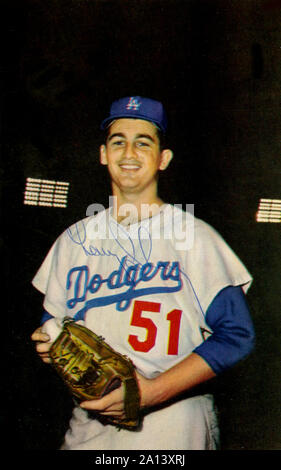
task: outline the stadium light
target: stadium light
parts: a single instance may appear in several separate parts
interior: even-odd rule
[[[47,180],[28,177],[26,183],[24,194],[24,204],[28,205],[66,208],[69,188],[69,183],[67,182]]]
[[[256,214],[256,222],[273,223],[280,223],[281,221],[281,200],[277,199],[268,199],[262,198],[259,202],[258,210]]]

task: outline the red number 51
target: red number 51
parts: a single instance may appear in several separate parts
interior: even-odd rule
[[[147,330],[145,341],[140,341],[136,335],[129,334],[128,341],[135,351],[147,352],[151,350],[155,345],[157,333],[157,327],[151,319],[142,316],[143,311],[159,313],[162,305],[160,303],[144,301],[135,301],[131,321],[131,325],[143,328]],[[170,323],[168,339],[168,347],[167,351],[168,355],[177,355],[178,353],[179,334],[182,311],[177,309],[175,309],[168,313],[166,318]]]

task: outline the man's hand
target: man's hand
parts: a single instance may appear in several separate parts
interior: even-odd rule
[[[119,419],[125,418],[124,405],[124,387],[122,384],[119,388],[114,390],[100,399],[94,400],[88,400],[81,403],[80,406],[84,409],[95,411],[104,416],[108,416],[115,417]]]
[[[81,403],[80,406],[84,409],[95,411],[104,416],[116,417],[117,419],[121,419],[125,417],[124,406],[124,385],[106,395],[102,398],[97,400],[88,400]],[[148,400],[149,392],[149,386],[152,382],[152,380],[147,379],[141,375],[137,371],[136,374],[141,398],[140,407],[146,406]]]
[[[155,405],[163,403],[184,391],[188,390],[201,383],[211,379],[216,375],[204,360],[196,354],[192,354],[170,369],[153,379],[148,379],[136,372],[140,394],[140,407],[151,407]],[[80,404],[81,407],[90,410],[94,410],[103,415],[107,415],[119,417],[124,414],[123,398],[124,394],[123,387],[120,387],[102,398],[103,399],[85,401]]]
[[[52,344],[50,341],[50,339],[49,335],[43,332],[41,327],[39,327],[32,333],[31,338],[32,341],[36,342],[36,350],[41,359],[46,363],[51,363],[51,361],[49,357],[49,350]]]

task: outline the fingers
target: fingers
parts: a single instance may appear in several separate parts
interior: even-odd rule
[[[46,343],[38,342],[36,345],[36,350],[41,359],[46,363],[50,363],[51,361],[49,356],[49,352],[51,345],[51,343]]]
[[[51,363],[51,358],[50,360],[49,354],[45,353],[46,354],[39,354],[40,357],[44,363],[49,364]]]
[[[123,386],[122,386],[100,399],[94,400],[85,401],[80,404],[81,408],[96,411],[105,416],[115,416],[119,418],[119,419],[125,417],[124,408],[124,403],[123,399],[124,395]]]
[[[105,414],[109,414],[114,413],[119,414],[123,413],[124,408],[123,403],[113,403],[109,405],[105,404],[103,399],[98,399],[100,400],[92,400],[86,401],[80,404],[81,408],[99,412],[100,413]]]
[[[43,332],[42,331],[41,327],[39,327],[33,332],[30,339],[36,343],[35,347],[38,354],[42,360],[46,363],[50,363],[51,361],[49,357],[49,350],[51,346],[50,339],[49,335]]]
[[[118,403],[114,402],[112,402],[108,403],[104,398],[100,399],[94,400],[89,400],[85,401],[80,404],[81,407],[86,409],[101,412],[122,411],[123,409],[123,401]]]
[[[40,342],[36,344],[36,349],[39,354],[43,354],[48,353],[51,346],[51,343],[42,343]]]
[[[115,418],[120,421],[122,419],[126,417],[125,412],[123,408],[119,409],[115,407],[108,407],[110,408],[106,409],[105,410],[103,405],[99,403],[93,403],[96,401],[92,400],[94,401],[89,402],[88,401],[86,405],[83,404],[82,408],[91,411],[93,411],[104,417],[111,417]]]
[[[39,327],[32,333],[31,338],[33,341],[40,342],[48,342],[50,339],[49,335],[43,332],[41,327]]]

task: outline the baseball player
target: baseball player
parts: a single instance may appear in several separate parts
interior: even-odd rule
[[[44,294],[44,311],[41,325],[32,335],[38,353],[46,363],[50,362],[48,352],[53,338],[41,329],[54,319],[61,320],[66,316],[84,322],[85,326],[102,336],[114,349],[130,358],[135,365],[141,400],[142,424],[137,430],[118,429],[106,421],[107,416],[121,417],[124,413],[122,386],[98,400],[89,400],[76,405],[62,446],[62,450],[113,450],[148,449],[210,450],[219,448],[219,432],[213,397],[209,393],[200,394],[200,385],[231,367],[251,352],[254,344],[254,331],[245,296],[252,281],[252,276],[219,234],[209,225],[178,207],[166,203],[159,198],[157,190],[158,173],[167,168],[173,156],[172,150],[165,148],[163,137],[167,127],[167,118],[162,104],[152,99],[136,96],[119,99],[112,104],[109,115],[101,124],[106,138],[100,148],[100,163],[108,167],[112,187],[113,205],[93,216],[89,216],[70,227],[55,241],[33,281],[33,285]]]

